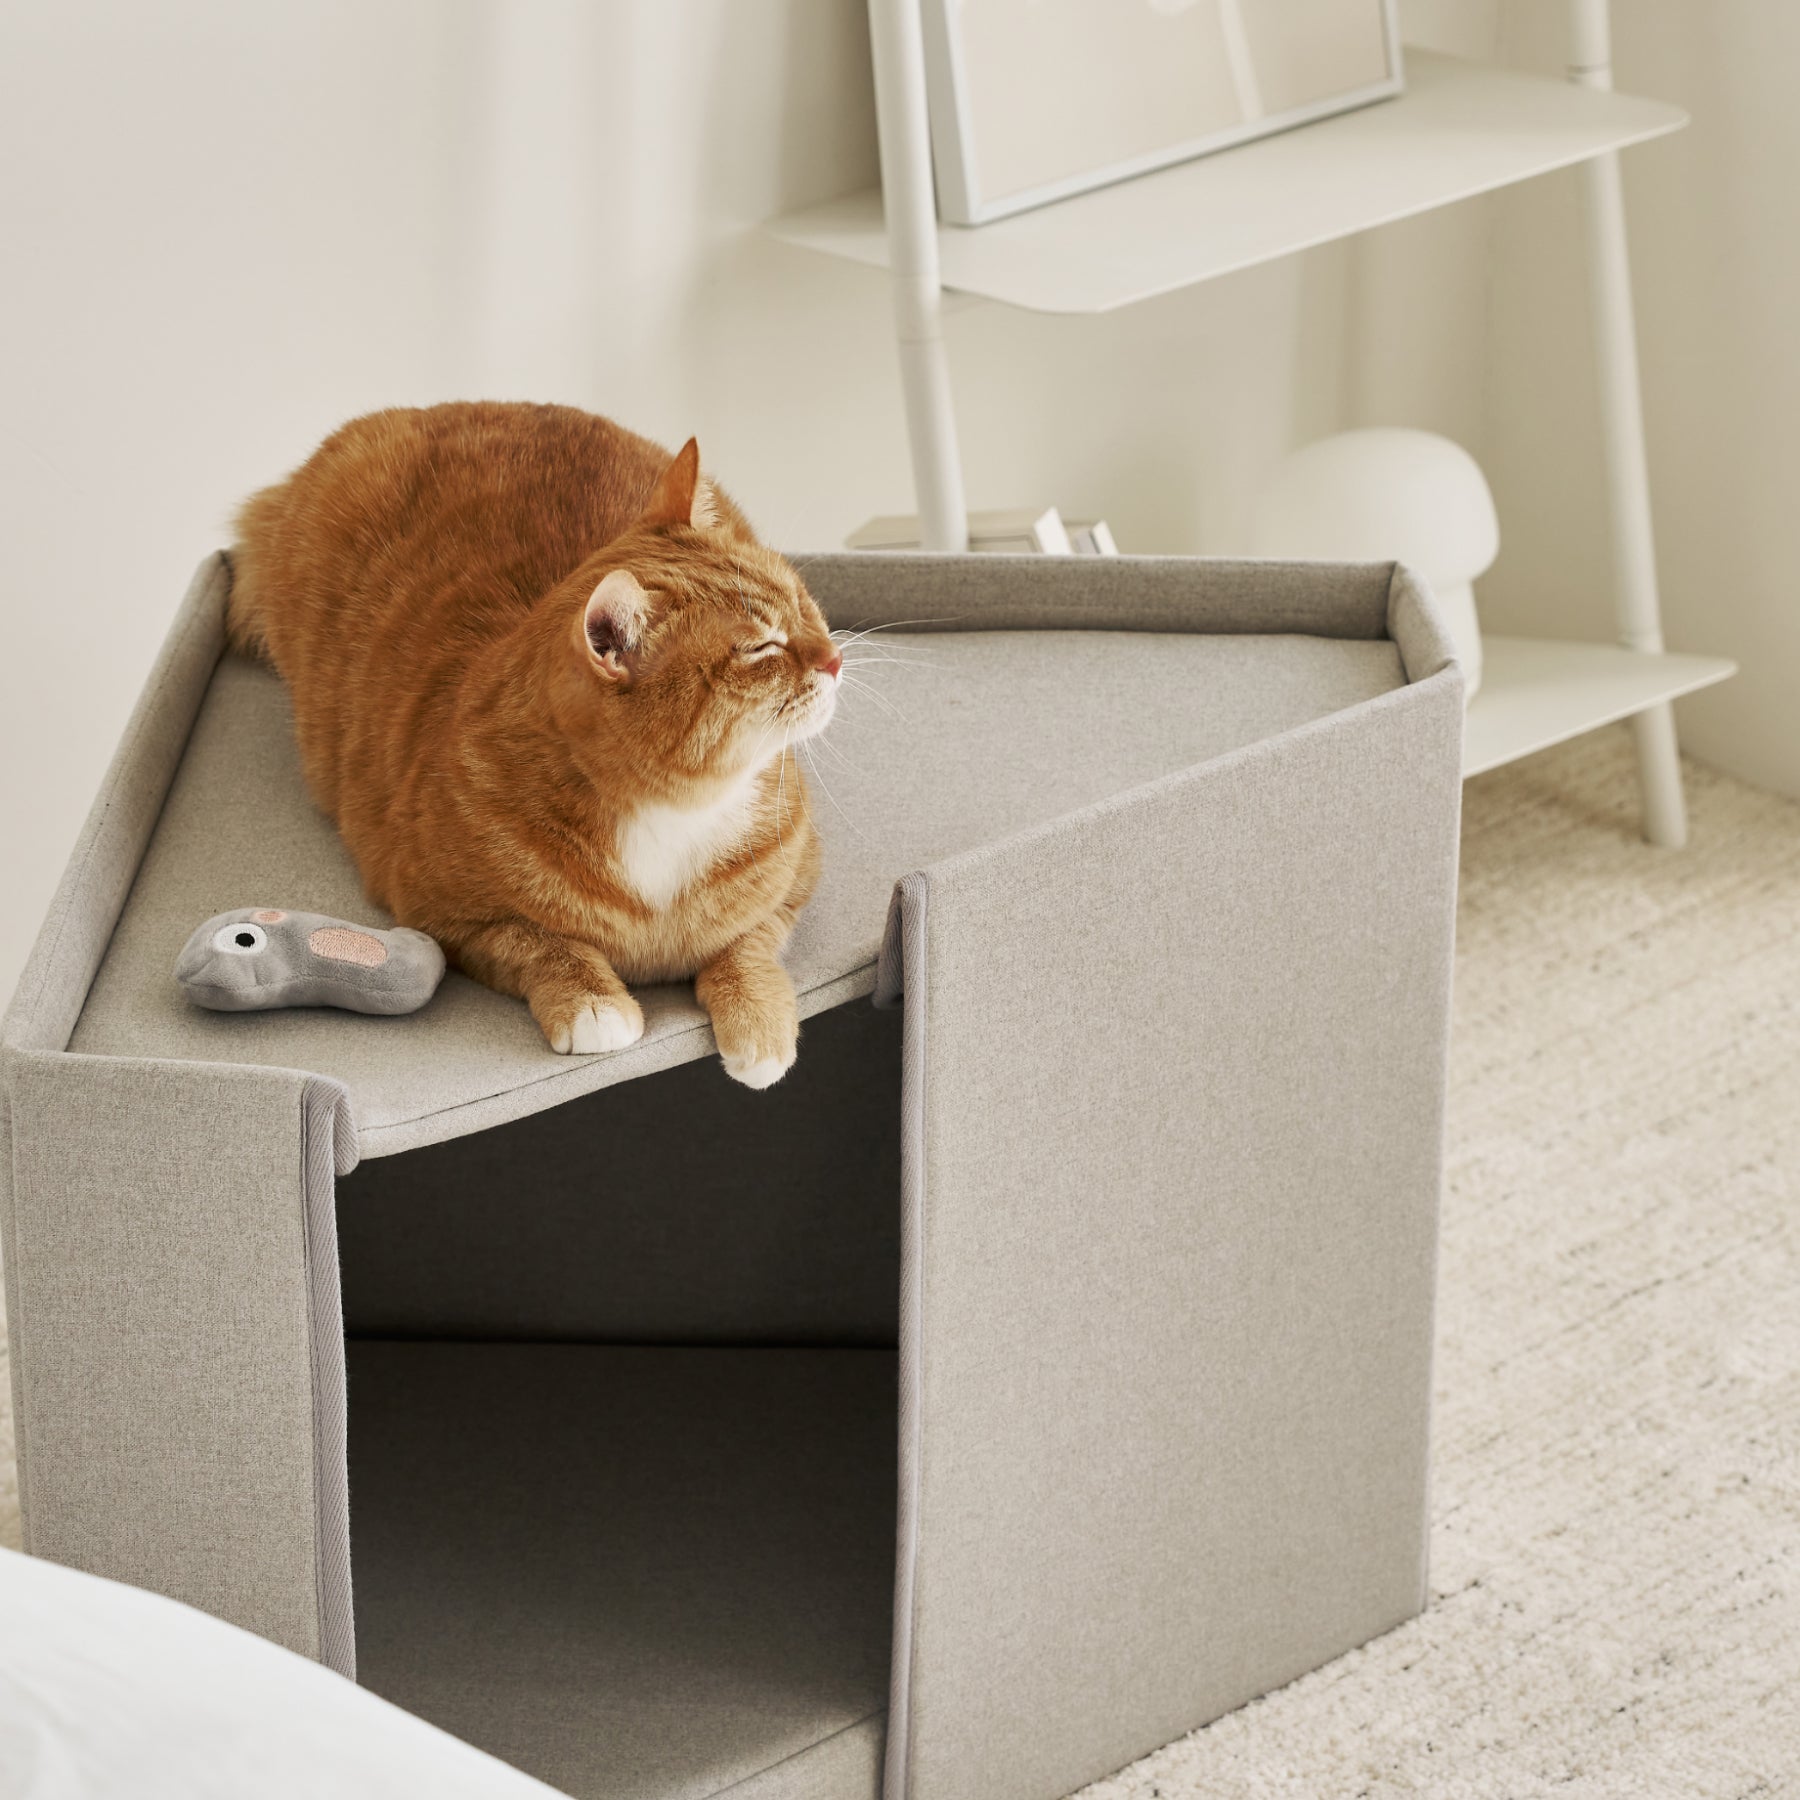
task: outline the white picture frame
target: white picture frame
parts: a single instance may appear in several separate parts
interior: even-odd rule
[[[976,225],[1401,93],[1404,84],[1396,0],[923,0],[929,109],[939,216],[945,224]]]

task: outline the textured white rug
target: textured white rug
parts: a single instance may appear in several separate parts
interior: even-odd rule
[[[1800,808],[1690,766],[1693,843],[1684,855],[1650,851],[1637,839],[1628,740],[1620,730],[1479,779],[1467,791],[1449,1171],[1441,1267],[1431,1610],[1408,1626],[1089,1789],[1086,1800],[1320,1800],[1423,1794],[1451,1797],[1800,1795]],[[18,1543],[9,1425],[0,1381],[0,1543]]]

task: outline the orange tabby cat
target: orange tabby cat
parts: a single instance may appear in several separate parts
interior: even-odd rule
[[[643,1033],[643,1014],[624,984],[693,977],[729,1073],[754,1088],[777,1081],[796,1057],[796,1002],[778,954],[816,883],[821,854],[792,745],[824,729],[834,709],[842,661],[820,612],[788,562],[759,544],[739,510],[701,474],[692,439],[675,457],[607,420],[564,407],[484,403],[381,412],[343,426],[293,476],[251,498],[241,512],[228,626],[234,644],[268,655],[291,689],[301,757],[314,794],[338,824],[371,896],[401,923],[426,931],[476,980],[525,998],[553,1050],[588,1054],[629,1045]]]

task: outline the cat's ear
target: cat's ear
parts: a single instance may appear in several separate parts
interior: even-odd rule
[[[638,522],[651,528],[683,525],[704,528],[716,522],[716,506],[711,485],[700,476],[697,440],[690,437],[661,476]]]
[[[647,596],[638,581],[626,569],[614,569],[601,580],[589,598],[584,609],[583,633],[591,665],[601,677],[622,686],[629,686],[634,675],[635,652],[640,641],[648,609]]]

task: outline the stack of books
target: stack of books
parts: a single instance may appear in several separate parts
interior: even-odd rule
[[[1024,510],[976,512],[969,516],[970,549],[977,552],[1013,554],[1119,554],[1111,532],[1105,521],[1065,521],[1054,506],[1040,513]],[[884,516],[869,521],[846,539],[847,548],[859,550],[918,550],[921,538],[917,516]]]

